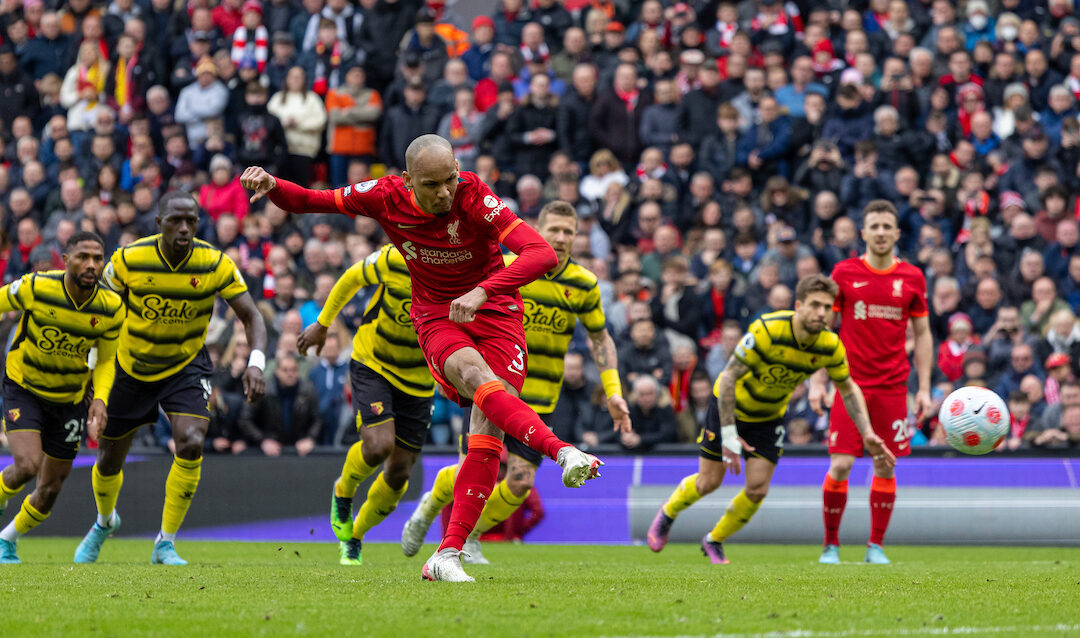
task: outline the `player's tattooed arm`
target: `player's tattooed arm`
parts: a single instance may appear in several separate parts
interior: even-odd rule
[[[845,381],[837,383],[837,388],[850,416],[861,436],[865,438],[868,432],[871,432],[867,406],[861,390],[849,376]]]
[[[720,377],[718,405],[721,426],[735,425],[735,392],[737,380],[750,371],[747,365],[733,355],[729,360]]]
[[[594,361],[601,374],[601,378],[607,398],[607,408],[613,420],[613,429],[617,431],[626,432],[632,431],[628,405],[622,395],[622,389],[618,374],[618,364],[617,351],[614,341],[606,329],[602,329],[594,332],[589,332],[589,343]]]
[[[850,417],[856,426],[863,440],[864,445],[876,464],[881,464],[890,467],[895,466],[895,456],[885,445],[881,438],[872,429],[865,400],[861,390],[849,376],[845,381],[835,383]]]

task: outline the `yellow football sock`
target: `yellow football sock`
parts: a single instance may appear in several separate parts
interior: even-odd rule
[[[422,511],[424,517],[431,520],[437,517],[442,510],[453,501],[453,491],[458,465],[454,464],[443,468],[439,471],[431,490],[431,498]]]
[[[30,502],[30,496],[26,496],[19,511],[15,516],[14,521],[15,530],[19,535],[23,535],[39,525],[49,516],[49,513],[43,513],[36,509]]]
[[[380,473],[373,482],[367,493],[367,497],[356,516],[354,521],[352,538],[362,540],[366,532],[384,520],[389,514],[393,512],[408,486],[407,480],[400,490],[395,490],[389,486],[385,479],[385,473]]]
[[[527,491],[522,497],[517,497],[511,492],[505,478],[496,485],[484,507],[474,530],[474,534],[482,534],[511,517],[527,498],[532,489]]]
[[[733,498],[727,507],[724,515],[711,532],[712,541],[722,542],[742,528],[753,516],[760,507],[761,502],[754,503],[748,499],[743,489]]]
[[[182,524],[198,485],[201,473],[201,459],[190,460],[174,457],[174,461],[166,481],[166,494],[162,517],[161,529],[164,534],[175,534]]]
[[[665,514],[672,519],[676,518],[680,513],[698,501],[701,497],[696,487],[696,480],[699,474],[695,473],[684,478],[673,492],[663,507]]]
[[[378,466],[370,466],[365,462],[362,452],[363,441],[358,441],[351,446],[349,450],[339,478],[335,484],[335,495],[344,498],[354,498],[359,485],[376,470]]]
[[[8,486],[5,481],[1,472],[0,475],[0,506],[4,505],[13,497],[21,491],[23,486],[18,486],[13,488]]]
[[[96,463],[92,469],[92,486],[99,515],[103,518],[109,518],[114,511],[123,482],[123,471],[111,476],[105,476],[101,474]]]

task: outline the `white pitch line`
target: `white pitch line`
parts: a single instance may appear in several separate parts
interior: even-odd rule
[[[634,488],[641,485],[643,469],[643,458],[640,456],[635,456],[634,459],[632,473],[632,480],[631,484]]]
[[[1077,486],[1077,481],[1069,458],[1063,459],[1065,471],[1066,471],[1071,487],[1076,488]]]
[[[882,636],[944,636],[1013,633],[1021,632],[1025,634],[1048,632],[1072,632],[1080,630],[1080,624],[1068,624],[1060,623],[1055,625],[1015,626],[998,626],[976,627],[969,626],[947,627],[927,627],[911,629],[850,630],[838,631],[797,630],[750,633],[722,633],[707,635],[681,635],[674,638],[852,638]],[[637,638],[654,638],[638,636]]]

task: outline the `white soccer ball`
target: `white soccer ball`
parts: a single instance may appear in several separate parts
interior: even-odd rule
[[[939,412],[939,421],[944,427],[948,443],[957,450],[966,454],[979,455],[989,453],[1005,440],[1010,428],[1010,416],[1006,403],[998,394],[986,388],[970,386],[960,388],[951,393],[944,401]]]

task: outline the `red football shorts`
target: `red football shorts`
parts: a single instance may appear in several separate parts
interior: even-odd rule
[[[897,458],[911,454],[910,438],[908,427],[908,410],[906,388],[883,388],[881,389],[863,389],[872,427],[888,448]],[[834,402],[830,414],[828,448],[829,454],[847,454],[862,458],[864,449],[861,437],[853,421],[845,408],[839,392],[834,395]]]
[[[434,378],[442,388],[445,396],[464,407],[471,405],[471,397],[462,397],[444,375],[445,364],[450,355],[463,348],[473,348],[478,351],[496,376],[508,382],[520,393],[527,373],[527,350],[522,316],[489,311],[479,311],[471,323],[458,323],[443,317],[428,320],[416,326],[419,344]]]

